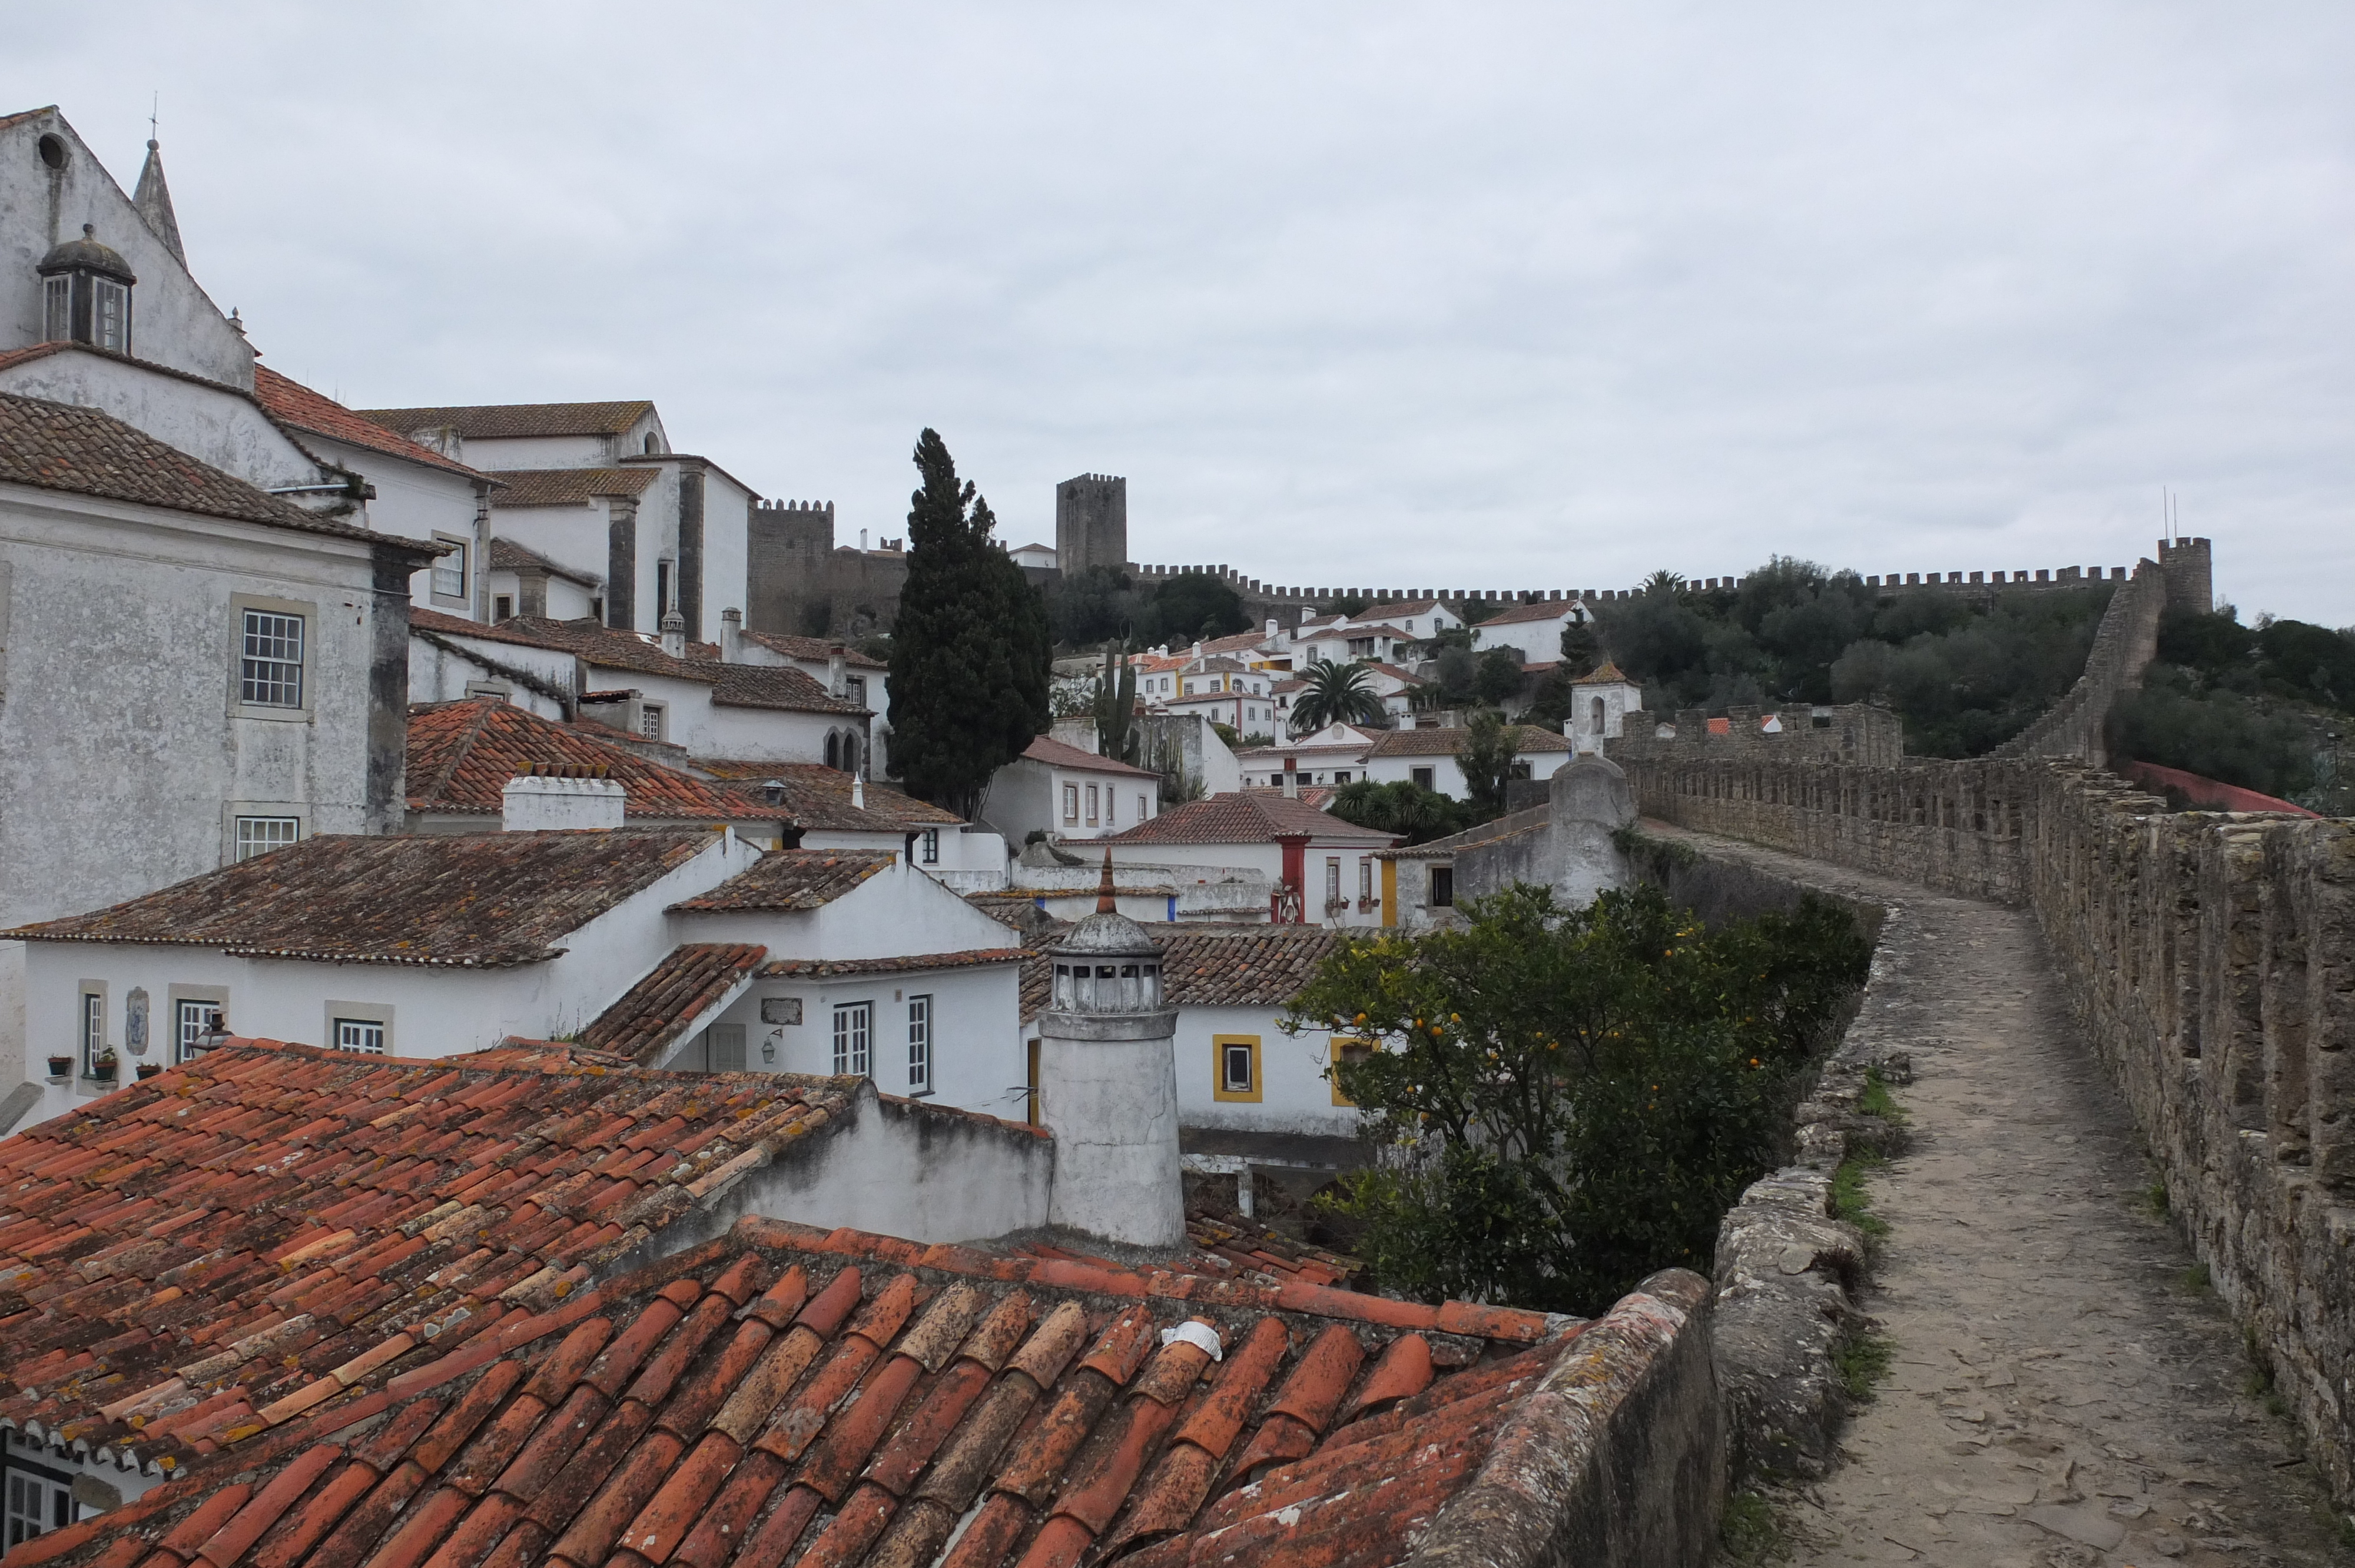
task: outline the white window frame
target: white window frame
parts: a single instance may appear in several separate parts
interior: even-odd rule
[[[334,1049],[359,1054],[389,1055],[388,1025],[381,1019],[338,1017],[331,1021],[334,1032],[332,1042]]]
[[[6,1467],[6,1495],[5,1500],[5,1534],[0,1534],[0,1551],[9,1551],[36,1537],[65,1527],[77,1520],[81,1510],[72,1494],[71,1483],[44,1471],[35,1470],[11,1459]]]
[[[232,860],[237,863],[300,842],[302,839],[302,819],[295,815],[263,815],[240,814],[232,820]]]
[[[103,981],[83,980],[78,987],[76,1055],[80,1077],[91,1079],[97,1078],[97,1060],[106,1050],[106,987]]]
[[[835,1076],[868,1076],[871,1072],[874,1005],[871,1001],[835,1004],[833,1025],[833,1068]]]
[[[213,1019],[226,1017],[227,1001],[224,995],[188,995],[176,987],[167,995],[173,1019],[169,1062],[176,1066],[196,1059],[203,1053],[193,1043],[209,1033]]]
[[[71,276],[59,274],[44,280],[44,322],[45,342],[71,342]]]
[[[1138,821],[1142,822],[1149,817],[1148,797],[1143,793],[1139,793],[1136,798],[1137,809],[1136,814]]]
[[[658,743],[665,742],[666,705],[658,703],[645,703],[641,705],[639,729],[642,738]]]
[[[933,1089],[933,997],[928,993],[908,997],[908,1093],[911,1096],[930,1095]]]
[[[1062,785],[1063,800],[1062,819],[1068,822],[1077,822],[1079,819],[1079,785],[1068,782]]]
[[[447,553],[435,557],[427,567],[432,596],[438,601],[459,604],[468,603],[472,582],[470,541],[438,531],[432,537],[434,543],[449,547]],[[445,587],[445,578],[453,577],[456,587]]]
[[[131,347],[132,311],[131,289],[117,281],[93,277],[91,320],[92,346],[128,355]],[[110,307],[112,311],[113,319],[110,326]]]
[[[1092,782],[1086,786],[1086,810],[1085,825],[1093,826],[1100,824],[1100,787]]]
[[[359,1001],[327,999],[324,1007],[324,1041],[329,1048],[348,1051],[355,1054],[380,1054],[389,1057],[396,1054],[395,1011],[390,1005]],[[371,1049],[368,1044],[345,1045],[344,1041],[346,1025],[357,1026],[362,1030],[373,1029],[379,1048]]]
[[[298,612],[245,604],[238,608],[238,701],[242,707],[300,711],[305,707],[309,617]],[[286,657],[290,627],[292,656]]]

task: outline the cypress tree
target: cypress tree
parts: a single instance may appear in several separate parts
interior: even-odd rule
[[[913,453],[922,479],[909,514],[909,559],[890,662],[890,770],[914,794],[971,821],[976,817],[992,776],[1049,727],[1050,642],[1045,606],[1012,559],[993,542],[994,516],[970,481],[960,484],[951,455],[935,430],[924,429]]]

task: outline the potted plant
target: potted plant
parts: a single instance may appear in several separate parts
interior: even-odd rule
[[[140,1063],[135,1069],[137,1079],[144,1080],[158,1075],[164,1069],[161,1063]]]
[[[62,1079],[70,1075],[74,1065],[74,1057],[67,1054],[58,1054],[48,1057],[49,1075],[52,1078]]]
[[[115,1051],[111,1046],[101,1053],[93,1064],[93,1077],[101,1081],[114,1081],[118,1075],[118,1058]]]

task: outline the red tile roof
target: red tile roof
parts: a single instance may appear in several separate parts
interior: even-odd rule
[[[494,496],[494,505],[502,509],[583,505],[597,498],[638,496],[660,475],[655,468],[607,468],[531,470],[502,470],[496,475],[504,487]]]
[[[764,799],[765,785],[773,781],[783,786],[784,806],[796,824],[807,829],[860,832],[903,832],[911,829],[963,827],[962,818],[909,795],[897,786],[868,780],[862,783],[863,808],[851,805],[851,774],[819,764],[695,758],[691,766],[721,780],[726,788],[754,799]]]
[[[495,536],[490,543],[488,563],[490,570],[527,573],[548,573],[587,587],[602,587],[602,577],[569,567],[507,537]]]
[[[422,561],[441,553],[442,546],[429,546],[341,523],[271,495],[96,409],[0,392],[0,482],[368,543]]]
[[[1614,662],[1606,658],[1602,663],[1586,674],[1573,680],[1572,684],[1634,683]]]
[[[836,641],[820,638],[746,630],[741,633],[743,638],[788,657],[824,662],[839,653],[849,669],[888,670],[889,664]]]
[[[499,815],[506,782],[539,765],[597,768],[625,789],[624,818],[702,821],[781,821],[783,810],[664,766],[573,726],[546,719],[496,697],[478,697],[410,707],[408,728],[409,810],[419,812]]]
[[[432,449],[425,447],[258,363],[254,367],[254,400],[281,423],[306,432],[436,468],[475,481],[487,477]]]
[[[1172,1006],[1252,1006],[1279,1008],[1289,1005],[1327,956],[1348,945],[1353,937],[1341,929],[1309,926],[1216,926],[1152,923],[1145,927],[1161,947],[1165,1000]],[[1026,1023],[1045,1011],[1051,998],[1052,959],[1042,948],[1026,953],[1020,1003],[1022,1020]]]
[[[1155,778],[1158,776],[1119,761],[1088,752],[1043,735],[1033,739],[1022,754],[1025,758],[1062,768],[1142,778]]]
[[[921,971],[1027,962],[1030,956],[1019,947],[869,959],[827,960],[774,959],[761,969],[762,978],[823,978]]]
[[[1368,755],[1374,757],[1454,755],[1464,747],[1469,733],[1465,728],[1420,726],[1413,730],[1391,730],[1379,732]],[[1568,753],[1572,743],[1563,736],[1542,726],[1517,726],[1516,753]]]
[[[766,853],[753,866],[705,894],[670,906],[677,911],[813,910],[833,902],[893,863],[897,857],[895,852],[861,850],[784,850]]]
[[[866,717],[870,712],[861,705],[833,697],[809,674],[791,667],[724,663],[712,657],[673,658],[656,643],[633,632],[608,627],[591,619],[564,620],[516,616],[493,627],[452,634],[483,636],[496,633],[496,640],[570,652],[598,668],[626,670],[711,684],[714,704]]]
[[[571,1063],[549,1045],[430,1061],[370,1056],[270,1042],[237,1041],[0,1142],[0,1187],[8,1193],[0,1256],[0,1422],[175,1467],[288,1420],[366,1378],[373,1385],[562,1299],[700,1202],[720,1178],[850,1114],[850,1081],[753,1074],[682,1075]]]
[[[403,435],[426,429],[456,428],[464,439],[489,440],[537,437],[623,434],[654,408],[651,400],[360,409],[359,416]]]
[[[1531,1396],[1584,1338],[1577,1324],[1510,1309],[1393,1301],[1288,1278],[1277,1287],[1063,1256],[1005,1255],[747,1217],[729,1234],[527,1317],[517,1314],[409,1372],[360,1369],[270,1437],[98,1519],[26,1544],[27,1562],[179,1568],[372,1567],[678,1568],[1069,1568],[1124,1555],[1141,1568],[1252,1561],[1266,1568],[1382,1568],[1403,1560],[1446,1501],[1483,1480],[1485,1462],[1539,1438]]]
[[[1098,842],[1115,844],[1202,843],[1266,844],[1275,842],[1278,834],[1309,834],[1321,839],[1363,840],[1369,846],[1391,844],[1395,836],[1352,824],[1306,803],[1274,792],[1222,793],[1171,808],[1135,827]]]
[[[756,970],[768,949],[758,944],[683,944],[581,1033],[581,1044],[650,1065],[695,1022]]]
[[[565,937],[712,846],[715,835],[700,829],[389,836],[325,835],[244,861],[99,911],[38,923],[5,933],[8,938],[216,947],[233,956],[436,966],[496,967],[543,961],[561,954]]]
[[[1572,611],[1577,601],[1567,599],[1557,600],[1545,600],[1511,606],[1476,624],[1487,627],[1560,619]]]

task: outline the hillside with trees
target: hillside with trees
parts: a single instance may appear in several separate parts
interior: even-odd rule
[[[2176,768],[2278,797],[2333,816],[2355,810],[2355,793],[2341,758],[2347,737],[2355,731],[2355,631],[2262,616],[2254,626],[2243,626],[2232,606],[2210,615],[2170,609],[2161,620],[2157,654],[2139,692],[2118,702],[2109,716],[2107,739],[2113,757]]]

